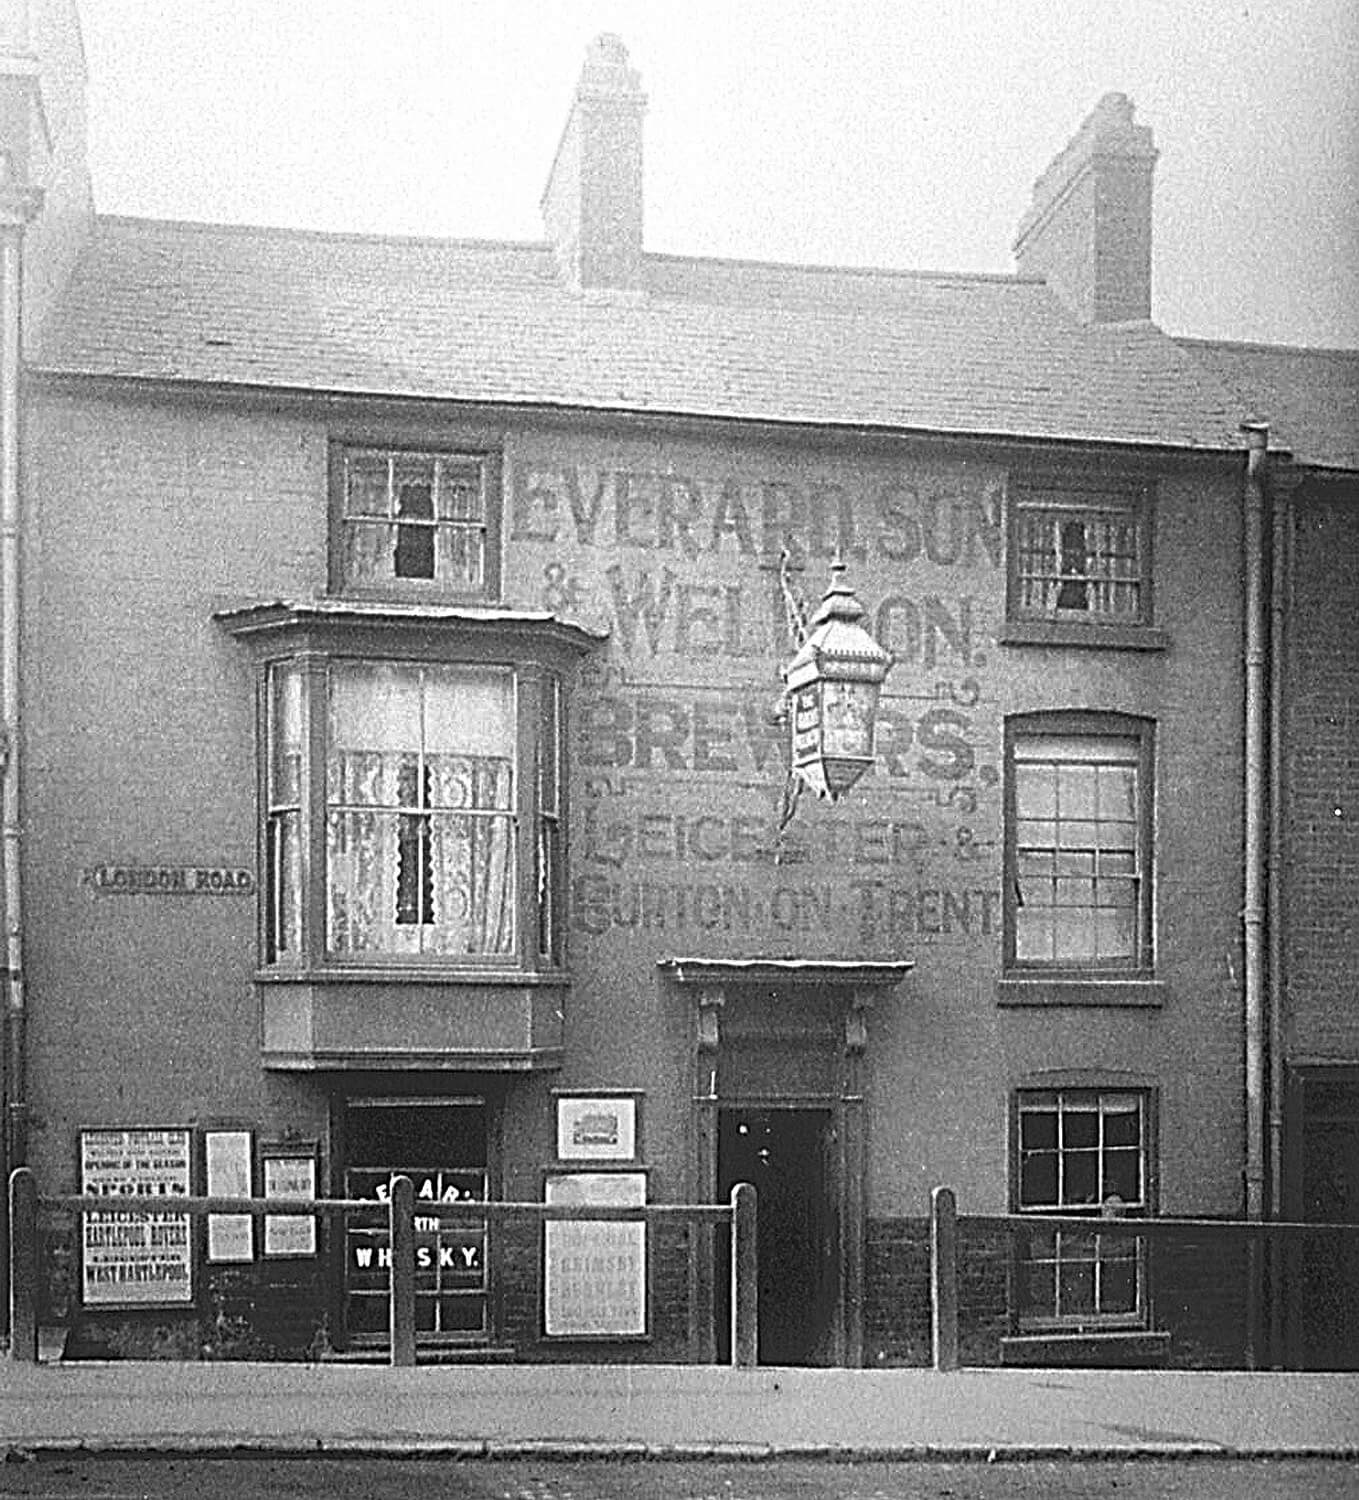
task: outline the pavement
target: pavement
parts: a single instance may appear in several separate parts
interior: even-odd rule
[[[0,1455],[70,1452],[242,1455],[410,1455],[477,1457],[805,1457],[901,1459],[1359,1457],[1359,1374],[969,1369],[943,1374],[921,1369],[842,1370],[633,1365],[450,1365],[398,1369],[372,1365],[140,1362],[79,1362],[27,1365],[0,1358]]]

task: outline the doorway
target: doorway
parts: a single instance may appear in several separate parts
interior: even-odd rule
[[[1292,1077],[1293,1115],[1297,1141],[1292,1178],[1292,1216],[1308,1222],[1359,1224],[1359,1069],[1332,1065],[1295,1069]],[[1291,1302],[1292,1344],[1290,1365],[1311,1370],[1359,1370],[1359,1231],[1299,1237],[1286,1283]]]
[[[421,1207],[461,1201],[486,1201],[488,1194],[487,1101],[474,1095],[442,1098],[351,1098],[344,1104],[344,1197],[374,1200],[374,1211],[348,1215],[344,1235],[344,1327],[349,1340],[357,1344],[385,1343],[389,1338],[391,1254],[386,1205],[393,1176],[408,1175],[415,1188],[416,1333],[426,1343],[480,1342],[487,1336],[487,1238],[485,1224],[441,1222],[434,1212],[421,1215]]]
[[[725,1107],[718,1112],[718,1197],[725,1202],[738,1182],[750,1182],[757,1189],[759,1331],[758,1358],[765,1365],[828,1365],[834,1362],[836,1300],[839,1275],[839,1238],[831,1155],[834,1138],[832,1110],[823,1108]],[[726,1360],[730,1352],[729,1238],[722,1236],[716,1277],[719,1357]]]

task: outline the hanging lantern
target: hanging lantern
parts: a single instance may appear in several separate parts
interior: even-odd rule
[[[892,664],[892,657],[860,623],[866,612],[844,580],[845,565],[838,557],[831,565],[832,583],[808,623],[806,637],[783,674],[791,704],[792,773],[818,796],[836,801],[856,784],[874,760],[877,705],[882,684]]]

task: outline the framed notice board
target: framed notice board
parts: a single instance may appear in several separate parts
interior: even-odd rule
[[[588,1221],[551,1221],[544,1223],[543,1286],[543,1325],[546,1338],[639,1340],[649,1335],[647,1228],[644,1222]],[[644,1205],[648,1199],[646,1170],[568,1171],[550,1168],[544,1176],[544,1199],[546,1203],[619,1207]]]

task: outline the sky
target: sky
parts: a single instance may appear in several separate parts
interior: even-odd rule
[[[387,234],[541,240],[539,201],[588,43],[604,30],[621,36],[646,91],[645,241],[648,251],[922,270],[1013,272],[1013,235],[1037,177],[1106,91],[1126,92],[1158,145],[1153,236],[1153,318],[1172,334],[1359,349],[1359,3],[1351,0],[280,0],[79,0],[89,72],[90,160],[99,212]]]

